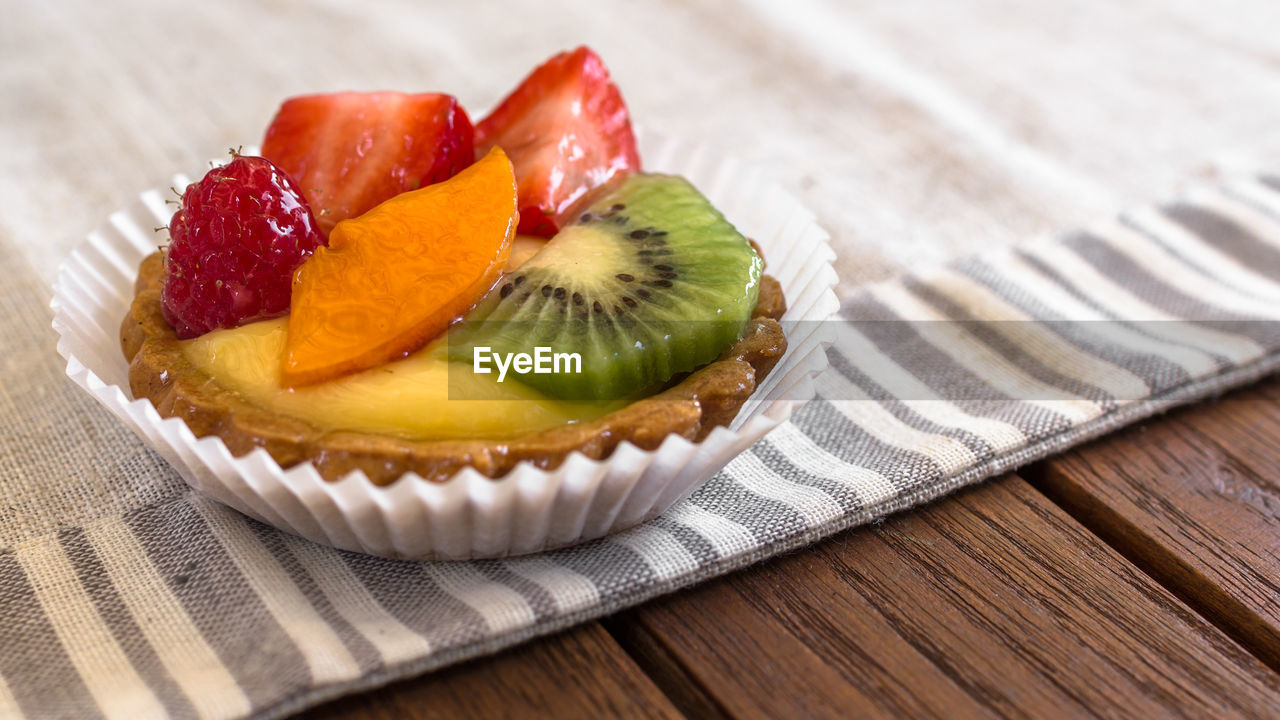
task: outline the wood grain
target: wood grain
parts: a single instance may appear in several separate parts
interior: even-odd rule
[[[1274,380],[1215,402],[1179,411],[1160,420],[1113,435],[1046,463],[1037,484],[1053,499],[1274,668],[1280,669],[1280,383]]]
[[[851,531],[807,550],[638,609],[611,621],[610,626],[661,685],[684,684],[672,697],[690,694],[690,684],[724,716],[739,718],[868,716],[1033,717],[1112,716],[1255,717],[1276,711],[1280,678],[1091,534],[1018,477],[1008,477],[879,525]]]
[[[489,657],[414,679],[403,681],[377,691],[343,698],[298,716],[307,720],[352,719],[377,720],[421,720],[451,718],[555,718],[559,720],[610,718],[642,718],[669,719],[682,717],[670,702],[613,641],[597,622]]]

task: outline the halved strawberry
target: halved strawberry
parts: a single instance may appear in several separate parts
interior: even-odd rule
[[[574,217],[592,191],[631,171],[640,170],[640,161],[626,106],[603,61],[586,46],[554,56],[531,73],[490,115],[476,125],[476,151],[482,155],[495,145],[501,146],[514,163],[520,204],[520,232],[551,237]]]
[[[346,92],[295,97],[284,102],[265,134],[261,153],[296,181],[314,211],[321,231],[327,236],[331,228],[341,220],[358,216],[395,195],[447,179],[474,162],[474,130],[466,113],[453,96],[434,93],[412,94],[389,92]]]

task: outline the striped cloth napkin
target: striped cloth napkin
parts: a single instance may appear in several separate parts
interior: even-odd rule
[[[41,388],[31,377],[52,377],[51,341],[21,379],[5,376],[0,410],[17,421],[7,431],[0,469],[7,482],[36,487],[90,443],[105,485],[117,472],[146,478],[155,495],[139,509],[76,523],[0,551],[0,717],[279,717],[322,700],[483,654],[623,608],[913,505],[1170,407],[1258,378],[1280,363],[1280,178],[1262,177],[1191,195],[1176,204],[1141,209],[1101,226],[922,271],[850,295],[819,398],[664,516],[613,538],[538,556],[481,562],[405,563],[334,551],[275,531],[188,491],[65,382]],[[20,351],[28,344],[36,297],[0,289],[0,340]],[[42,423],[71,428],[83,445],[38,433],[26,401],[43,403]],[[13,537],[23,508],[0,508],[0,538]]]

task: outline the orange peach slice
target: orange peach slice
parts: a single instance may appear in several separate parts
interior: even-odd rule
[[[335,225],[326,248],[319,248],[294,274],[283,370],[283,382],[292,386],[312,384],[379,365],[417,350],[470,309],[494,285],[507,264],[518,218],[513,167],[501,149],[495,147],[484,158],[445,182],[395,196],[358,217]]]

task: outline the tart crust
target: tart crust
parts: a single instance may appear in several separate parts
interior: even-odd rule
[[[770,275],[763,276],[756,308],[741,338],[715,361],[695,371],[661,393],[640,400],[593,421],[565,425],[507,440],[415,440],[362,432],[328,430],[255,406],[185,359],[178,337],[163,317],[160,296],[163,274],[163,254],[156,252],[143,260],[135,286],[135,299],[121,326],[121,348],[130,365],[130,386],[135,398],[150,398],[162,416],[182,418],[197,437],[218,435],[236,457],[261,446],[284,468],[311,460],[323,478],[334,481],[357,469],[378,485],[387,485],[409,471],[433,482],[442,482],[467,465],[489,477],[498,478],[523,461],[548,470],[558,466],[576,450],[595,460],[608,457],[620,442],[628,441],[645,450],[656,449],[672,432],[694,442],[703,439],[714,427],[727,425],[786,350],[787,341],[778,321],[787,307],[780,285]]]

